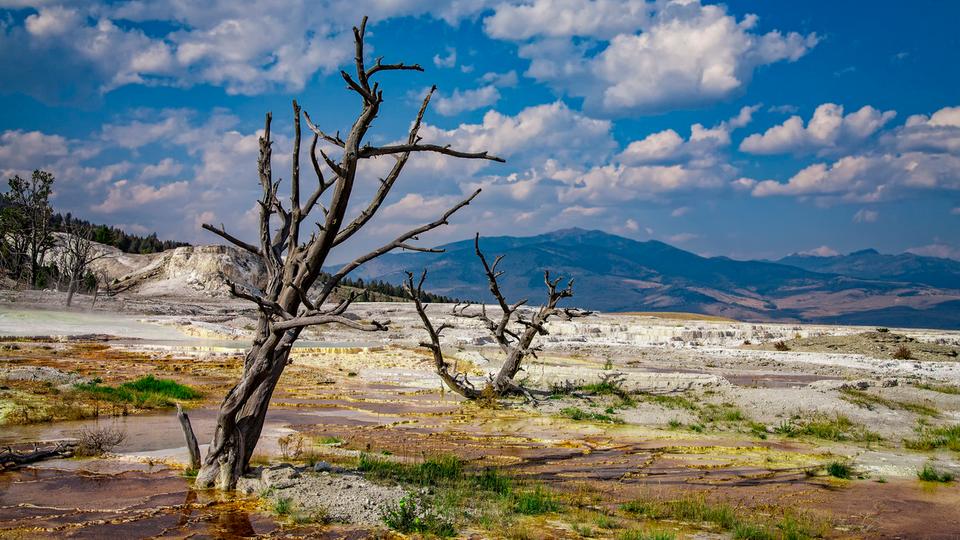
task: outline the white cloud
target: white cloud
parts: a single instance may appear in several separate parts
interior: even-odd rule
[[[937,242],[932,244],[917,247],[913,247],[906,250],[907,252],[923,256],[960,260],[960,249],[956,246]]]
[[[508,40],[523,40],[535,37],[558,37],[591,36],[599,38],[611,38],[619,34],[633,31],[649,22],[650,16],[650,7],[644,3],[631,0],[602,0],[591,2],[579,0],[537,0],[533,2],[517,5],[505,3],[497,6],[495,13],[484,21],[486,32],[493,37]]]
[[[934,112],[929,118],[925,115],[913,115],[908,118],[904,126],[885,137],[885,143],[897,150],[904,151],[942,152],[960,155],[960,107],[946,107]]]
[[[752,192],[754,196],[788,195],[803,196],[828,196],[832,199],[853,202],[874,202],[891,198],[901,189],[960,189],[960,158],[955,156],[928,154],[914,152],[904,154],[860,155],[844,157],[831,164],[819,163],[808,166],[789,179],[787,184],[768,179],[757,183]]]
[[[142,181],[173,176],[179,174],[183,168],[182,164],[171,158],[165,158],[157,163],[144,166],[138,178]]]
[[[772,31],[762,35],[752,32],[758,19],[751,14],[739,21],[719,5],[702,6],[697,2],[667,2],[654,5],[630,1],[537,0],[520,6],[501,4],[485,22],[485,30],[493,37],[521,42],[520,55],[531,60],[527,75],[569,94],[585,98],[585,109],[609,114],[625,114],[663,111],[671,108],[697,106],[724,99],[743,91],[758,66],[784,61],[795,61],[817,44],[817,36]]]
[[[447,47],[445,56],[441,56],[440,54],[434,55],[433,62],[436,67],[443,68],[451,68],[456,66],[457,60],[457,52],[455,48]]]
[[[874,210],[864,209],[859,209],[854,215],[852,219],[853,223],[872,223],[877,221],[879,217],[879,212]]]
[[[671,213],[671,217],[681,217],[686,215],[690,212],[690,208],[686,206],[682,206],[674,209]]]
[[[750,188],[754,196],[788,195],[813,198],[820,203],[847,202],[873,202],[901,197],[908,191],[960,190],[960,108],[946,107],[929,116],[917,115],[909,117],[903,126],[887,130],[876,141],[862,144],[858,152],[851,153],[830,163],[814,163],[803,168],[784,183],[773,180],[757,181],[745,178],[741,185]],[[822,114],[820,121],[808,124],[801,138],[809,148],[812,140],[828,140],[839,131],[843,139],[843,133],[871,134],[882,125],[884,115],[875,110],[862,114],[862,110],[844,117],[835,111]],[[769,129],[764,138],[771,134]]]
[[[189,183],[185,181],[176,182],[156,187],[148,184],[133,184],[126,180],[119,180],[110,187],[107,197],[102,203],[92,206],[90,210],[103,213],[111,213],[120,210],[128,210],[150,204],[158,203],[175,198],[181,198],[188,193]]]
[[[821,257],[829,257],[836,256],[840,254],[837,250],[825,245],[812,249],[803,251],[797,253],[797,255],[801,255]]]
[[[487,0],[390,2],[378,0],[276,0],[248,3],[219,0],[200,2],[136,1],[101,4],[76,2],[69,8],[28,1],[38,12],[26,17],[22,24],[6,23],[0,26],[0,66],[6,71],[26,74],[18,80],[5,80],[4,86],[48,100],[74,99],[130,84],[186,86],[205,83],[220,86],[232,94],[256,94],[277,89],[300,91],[317,72],[327,73],[350,61],[354,52],[350,27],[358,23],[363,15],[371,15],[369,26],[393,17],[426,15],[454,24],[464,17],[479,13],[491,3]],[[76,88],[74,95],[43,86],[50,80],[39,77],[49,68]],[[455,54],[437,58],[445,65],[455,65]],[[376,50],[376,34],[372,32],[368,50]],[[23,60],[24,52],[29,50],[30,66]]]
[[[697,234],[686,232],[684,233],[680,233],[668,236],[667,239],[670,243],[686,243],[701,237]]]
[[[628,164],[642,164],[687,162],[699,167],[709,167],[721,161],[718,151],[729,146],[731,133],[734,129],[742,127],[749,123],[758,106],[748,106],[742,108],[736,116],[711,128],[706,128],[699,123],[691,126],[689,139],[685,140],[675,131],[670,129],[652,134],[643,139],[631,142],[618,158]]]
[[[951,209],[950,212],[953,215],[960,215],[960,207],[955,207]]]
[[[424,142],[442,142],[465,151],[487,151],[510,160],[511,164],[521,168],[533,164],[541,165],[547,158],[584,164],[606,159],[616,144],[610,133],[611,125],[610,121],[594,119],[568,108],[563,102],[558,101],[553,103],[528,107],[511,117],[496,111],[488,111],[480,124],[463,124],[451,130],[444,130],[431,125],[424,125],[420,132]],[[421,156],[421,159],[446,159],[441,156]],[[487,166],[487,162],[472,162],[480,166]]]
[[[515,87],[518,83],[518,77],[515,70],[511,70],[505,73],[489,72],[480,77],[480,81],[482,82],[491,84],[497,87]]]
[[[858,144],[879,131],[888,122],[896,116],[895,110],[882,112],[870,106],[865,106],[857,111],[844,116],[842,106],[831,103],[826,103],[817,107],[813,115],[805,126],[801,116],[792,116],[781,124],[771,127],[762,134],[753,134],[745,138],[740,145],[740,151],[756,154],[804,153],[838,149],[842,147]]]
[[[440,114],[446,116],[454,116],[462,112],[474,110],[494,105],[500,98],[500,94],[496,87],[492,85],[488,85],[479,88],[462,91],[456,88],[451,95],[447,96],[440,94],[435,98],[433,108]]]
[[[49,135],[39,131],[31,131],[14,130],[3,132],[0,136],[0,166],[5,174],[10,174],[20,170],[28,170],[36,167],[42,162],[67,156],[69,151],[67,139],[58,135]]]

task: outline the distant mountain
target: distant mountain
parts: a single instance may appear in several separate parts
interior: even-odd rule
[[[502,288],[511,300],[526,298],[534,305],[544,297],[543,271],[548,268],[554,276],[575,277],[575,296],[569,304],[607,311],[688,311],[755,321],[851,322],[895,326],[960,328],[960,285],[955,281],[948,287],[905,278],[906,272],[895,274],[897,278],[877,278],[811,269],[778,262],[738,261],[723,257],[705,258],[658,241],[640,242],[598,231],[568,229],[530,237],[481,237],[481,247],[487,256],[505,255],[499,269],[505,272],[501,279]],[[473,249],[473,239],[443,245],[444,253],[402,253],[385,255],[359,268],[350,277],[401,283],[405,271],[429,270],[426,288],[437,294],[488,301],[492,300]]]
[[[927,284],[936,287],[960,289],[960,261],[905,253],[894,255],[880,253],[872,248],[848,254],[824,257],[794,254],[779,260],[778,263],[785,264],[816,272],[839,274],[866,279],[877,279]]]

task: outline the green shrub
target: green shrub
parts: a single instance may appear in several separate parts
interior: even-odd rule
[[[852,469],[849,464],[839,461],[835,461],[827,464],[826,471],[830,476],[842,479],[849,479],[852,474]]]
[[[920,480],[930,482],[948,483],[953,481],[954,477],[952,473],[938,471],[934,466],[928,463],[922,469],[918,471],[917,475]]]
[[[456,529],[453,523],[440,515],[423,496],[409,496],[401,499],[395,504],[387,505],[384,510],[382,517],[385,524],[392,529],[405,534],[413,533],[430,534],[440,537],[450,537],[456,535]]]
[[[275,514],[279,516],[285,516],[289,515],[292,511],[293,507],[292,499],[288,497],[283,497],[275,500],[272,505],[272,509]]]

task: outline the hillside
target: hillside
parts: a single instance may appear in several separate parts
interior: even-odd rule
[[[723,257],[705,258],[658,241],[639,242],[598,231],[571,229],[530,237],[482,237],[481,246],[489,256],[504,255],[502,287],[510,298],[528,298],[535,304],[543,294],[542,271],[548,268],[555,274],[576,278],[576,296],[571,302],[579,306],[607,311],[690,311],[747,320],[827,321],[904,326],[957,327],[960,323],[960,291],[955,283],[951,288],[938,288],[927,283],[820,272],[776,262],[738,261]],[[445,253],[406,253],[386,255],[361,268],[355,277],[399,283],[406,270],[429,269],[428,288],[438,294],[490,301],[490,297],[474,252],[472,239],[444,245]]]
[[[960,288],[960,262],[948,259],[916,255],[911,253],[893,254],[882,254],[872,248],[848,254],[824,257],[794,254],[776,262],[816,272],[839,274],[866,279],[877,279],[918,283],[944,288]]]

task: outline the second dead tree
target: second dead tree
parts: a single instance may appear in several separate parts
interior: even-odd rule
[[[408,272],[405,285],[431,341],[419,343],[432,352],[435,370],[443,382],[453,391],[469,399],[476,399],[487,396],[499,397],[528,394],[514,379],[527,356],[535,356],[540,347],[532,345],[536,337],[549,334],[545,326],[550,318],[555,317],[567,320],[588,315],[593,312],[576,309],[557,307],[560,300],[573,296],[573,279],[568,280],[565,288],[558,288],[562,278],[551,279],[549,270],[544,272],[544,281],[547,291],[547,301],[527,317],[520,310],[527,302],[526,298],[510,305],[503,295],[498,280],[504,272],[496,270],[503,257],[498,255],[490,265],[480,248],[478,233],[475,238],[475,252],[482,265],[491,293],[498,303],[501,313],[499,317],[488,315],[486,306],[481,304],[479,311],[470,310],[473,304],[457,304],[453,309],[453,316],[480,320],[492,335],[506,358],[498,373],[490,376],[483,388],[477,388],[468,378],[466,373],[458,372],[445,360],[440,343],[441,333],[452,326],[446,323],[434,326],[426,312],[428,307],[423,301],[423,286],[428,271],[423,271],[417,281],[412,272]]]

